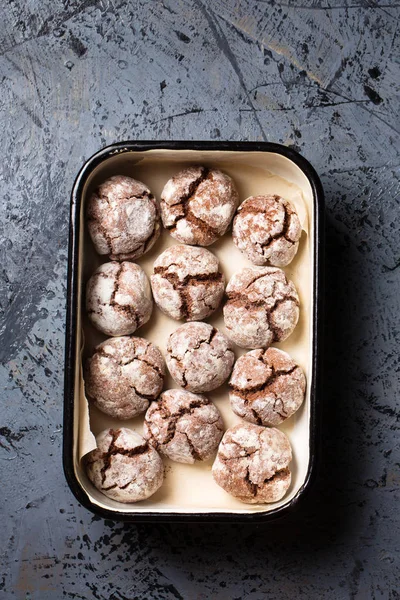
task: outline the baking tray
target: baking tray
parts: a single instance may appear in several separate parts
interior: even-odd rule
[[[111,145],[98,152],[83,165],[74,183],[71,198],[68,269],[63,445],[63,465],[67,482],[79,502],[94,513],[106,518],[131,521],[264,521],[278,518],[294,510],[312,481],[318,456],[320,360],[322,313],[322,270],[324,198],[321,183],[313,167],[294,150],[281,145],[265,142],[176,142],[129,141]],[[81,365],[83,360],[105,337],[92,327],[82,311],[86,281],[98,265],[108,259],[95,254],[84,223],[85,199],[100,182],[114,174],[126,174],[145,182],[159,199],[163,184],[182,167],[189,164],[203,164],[220,168],[234,178],[242,202],[248,196],[263,193],[277,193],[292,200],[301,214],[304,229],[297,256],[284,270],[295,283],[301,299],[301,317],[295,331],[285,342],[275,345],[289,352],[305,371],[307,379],[306,399],[299,411],[279,427],[289,435],[294,453],[291,488],[283,499],[273,504],[247,505],[231,497],[214,483],[211,473],[212,462],[181,465],[167,461],[166,480],[160,490],[148,500],[134,504],[117,503],[97,491],[88,479],[82,466],[81,457],[94,446],[94,435],[106,427],[128,426],[141,431],[143,416],[127,422],[121,422],[108,418],[93,407],[88,407],[84,394]],[[228,232],[225,237],[208,248],[220,258],[227,279],[242,266],[250,264],[234,246]],[[167,334],[181,324],[166,317],[155,308],[150,322],[134,334],[157,343],[163,351]],[[241,420],[230,410],[226,385],[207,395],[221,411],[227,427]],[[149,276],[154,259],[168,246],[178,242],[165,231],[151,251],[137,261]],[[223,330],[222,311],[206,320]],[[177,387],[170,378],[164,388]],[[237,349],[237,356],[246,351]]]

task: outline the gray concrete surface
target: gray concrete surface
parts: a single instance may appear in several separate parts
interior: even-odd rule
[[[150,0],[132,3],[118,0],[4,0],[0,9],[0,88],[2,159],[1,163],[0,276],[0,341],[1,417],[0,422],[1,598],[39,600],[70,598],[121,600],[224,599],[395,599],[400,597],[399,556],[399,313],[399,119],[398,4],[389,0],[272,1],[218,0]],[[61,466],[64,331],[69,193],[80,164],[103,145],[123,139],[167,139],[271,140],[293,146],[312,162],[322,179],[327,195],[326,318],[323,403],[324,407],[322,467],[316,488],[298,514],[284,522],[266,526],[224,525],[124,525],[95,518],[77,503],[66,485]]]

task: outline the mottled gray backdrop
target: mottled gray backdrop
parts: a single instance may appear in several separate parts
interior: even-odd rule
[[[399,554],[399,326],[400,304],[399,118],[398,4],[389,0],[272,1],[264,0],[154,0],[127,2],[120,0],[2,0],[0,9],[1,159],[0,279],[1,481],[0,598],[54,600],[64,598],[122,600],[295,599],[400,599]],[[104,145],[124,139],[271,140],[297,148],[319,171],[327,195],[326,317],[325,322],[323,460],[318,484],[299,514],[282,523],[265,526],[225,525],[124,525],[95,518],[77,503],[65,483],[61,465],[64,332],[69,194],[75,176],[83,161]]]

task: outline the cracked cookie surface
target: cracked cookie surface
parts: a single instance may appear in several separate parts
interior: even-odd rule
[[[89,318],[95,327],[107,335],[118,336],[130,334],[149,320],[153,304],[149,282],[143,270],[139,265],[128,262],[109,262],[100,266],[93,274],[87,283],[86,296],[86,307]]]
[[[284,433],[274,428],[266,428],[248,423],[244,423],[234,426],[226,431],[220,444],[217,455],[212,468],[213,477],[217,484],[230,494],[243,502],[252,504],[276,502],[284,496],[290,486],[291,476],[289,465],[292,458],[292,452],[290,442]]]
[[[97,252],[102,255],[109,255],[111,260],[132,260],[141,256],[151,248],[160,235],[160,218],[158,205],[149,188],[141,182],[126,176],[116,175],[103,182],[93,193],[89,199],[87,209],[87,222],[90,235]]]
[[[296,210],[289,201],[277,195],[265,195],[263,196],[252,196],[246,199],[239,207],[233,222],[232,234],[234,243],[246,256],[251,262],[257,265],[272,265],[281,267],[289,264],[293,259],[298,249],[302,228]]]
[[[181,171],[169,180],[162,191],[160,207],[163,224],[173,237],[183,243],[204,246],[210,245],[225,233],[229,226],[239,201],[238,194],[233,181],[228,175],[216,169],[210,169],[203,166],[192,166]]]
[[[110,338],[97,346],[92,357],[86,362],[85,377],[85,389],[88,400],[106,414],[119,419],[130,419],[147,410],[150,402],[156,400],[162,390],[165,374],[165,365],[160,350],[153,344],[145,339],[132,336]]]
[[[259,349],[248,352],[239,358],[236,362],[229,383],[230,390],[229,397],[233,412],[247,421],[258,425],[271,426],[278,425],[294,414],[304,401],[306,382],[303,371],[292,359],[287,353],[275,348],[270,348],[266,350]]]
[[[204,248],[181,245],[176,245],[166,249],[157,259],[154,264],[154,273],[151,277],[151,283],[155,302],[161,311],[174,319],[190,321],[204,319],[217,309],[221,301],[224,291],[225,280],[220,268],[218,259],[208,250]]]
[[[233,351],[233,346],[226,336],[207,323],[199,322],[192,322],[182,325],[168,337],[166,360],[169,371],[176,382],[186,390],[197,393],[214,390],[225,382],[231,372],[235,357]]]
[[[220,413],[214,404],[204,396],[191,393],[184,390],[172,389],[162,393],[158,401],[151,404],[145,416],[144,427],[144,437],[158,451],[176,462],[192,464],[197,460],[202,461],[207,460],[214,455],[223,434],[223,423]]]
[[[299,315],[299,299],[297,291],[293,283],[287,279],[285,273],[277,267],[248,267],[239,271],[232,276],[226,288],[227,301],[223,309],[225,323],[229,336],[238,346],[251,349],[269,347],[272,343],[285,340],[293,331],[298,321]]]
[[[164,469],[162,460],[156,450],[151,446],[137,433],[127,428],[121,428],[116,430],[108,429],[101,432],[96,438],[97,448],[85,456],[86,471],[90,480],[97,489],[105,495],[116,501],[130,503],[146,499],[155,493],[163,483],[164,475]]]

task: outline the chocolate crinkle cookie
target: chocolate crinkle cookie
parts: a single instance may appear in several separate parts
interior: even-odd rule
[[[157,259],[154,264],[154,273],[151,277],[151,281],[154,299],[158,307],[167,315],[177,320],[183,319],[187,321],[204,319],[217,309],[221,301],[224,291],[225,280],[223,274],[220,270],[218,259],[209,251],[203,248],[180,245],[175,245],[165,250]]]
[[[119,502],[131,503],[146,499],[155,493],[163,483],[164,475],[164,469],[162,460],[156,450],[137,433],[127,428],[121,428],[116,430],[108,429],[100,433],[96,438],[97,448],[85,456],[86,469],[89,479],[98,490],[110,498]]]
[[[290,486],[291,476],[289,465],[292,458],[292,452],[290,442],[284,433],[274,428],[266,428],[248,423],[244,423],[234,426],[226,431],[219,447],[217,456],[212,468],[213,477],[217,484],[230,494],[243,502],[251,504],[276,502],[284,496]]]
[[[232,179],[224,173],[216,169],[212,169],[202,166],[192,166],[181,171],[169,180],[162,191],[160,207],[164,227],[169,230],[173,237],[183,243],[204,246],[210,245],[225,233],[228,228],[238,204],[238,194]]]
[[[145,416],[144,429],[144,438],[162,454],[177,462],[192,464],[196,461],[205,461],[214,455],[223,434],[223,424],[221,416],[215,405],[204,396],[194,394],[184,390],[172,389],[162,393],[158,401],[151,404]]]
[[[100,266],[89,279],[86,292],[86,307],[89,318],[95,327],[107,335],[118,336],[130,334],[149,320],[153,304],[149,282],[143,270],[139,265],[128,262],[109,262]]]
[[[169,371],[176,382],[185,389],[192,392],[205,392],[213,390],[225,382],[231,372],[234,361],[233,345],[227,337],[209,324],[201,322],[191,322],[183,325],[170,335],[168,340],[166,360]]]
[[[277,267],[247,267],[234,274],[227,285],[226,292],[228,299],[223,309],[225,324],[230,338],[239,346],[245,348],[265,348],[273,343],[285,340],[293,331],[298,321],[299,315],[299,299],[297,291],[293,283],[287,279],[285,273]]]
[[[113,260],[133,260],[141,256],[151,248],[160,234],[160,217],[157,202],[148,187],[141,182],[126,176],[117,175],[108,179],[98,187],[90,197],[87,206],[88,229],[96,250],[100,255],[108,255]]]
[[[155,345],[144,339],[132,336],[110,338],[96,347],[93,356],[86,362],[85,377],[85,388],[88,399],[103,412],[112,417],[123,419],[130,419],[143,412],[147,409],[151,401],[156,400],[162,390],[165,374],[165,367],[163,358],[160,351]]]
[[[303,403],[306,385],[305,377],[302,370],[286,352],[273,348],[265,350],[259,349],[251,351],[240,357],[235,364],[229,384],[230,390],[229,396],[232,409],[237,415],[250,422],[258,425],[271,426],[278,425],[294,414]]]
[[[232,233],[234,243],[246,256],[251,262],[257,265],[272,265],[281,267],[289,264],[293,259],[298,249],[302,229],[299,218],[295,209],[290,202],[277,195],[250,196],[240,205],[234,219]]]

